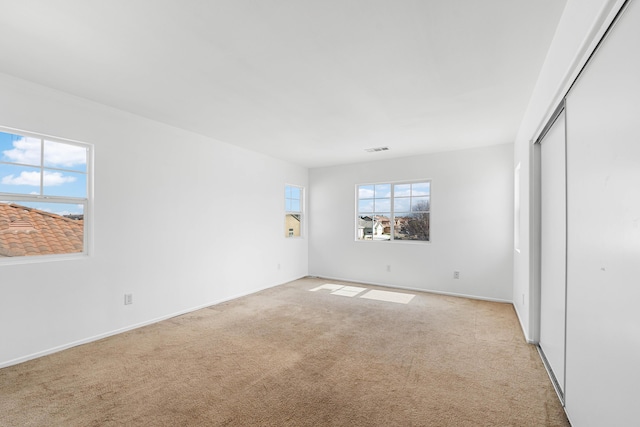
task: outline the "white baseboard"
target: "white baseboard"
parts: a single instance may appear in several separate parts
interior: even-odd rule
[[[312,277],[316,277],[322,279],[333,280],[371,285],[412,291],[432,293],[441,295],[458,297],[478,300],[503,303],[514,304],[510,300],[472,295],[463,294],[436,290],[417,288],[399,286],[386,283],[381,283],[357,280],[326,276],[309,276]]]
[[[227,297],[169,314],[165,315],[146,321],[124,327],[65,344],[17,358],[0,363],[0,369],[14,365],[55,353],[74,347],[92,342],[152,324],[165,320],[219,304],[275,287],[307,276],[302,276],[280,283],[263,287],[243,293]]]
[[[516,315],[518,320],[525,339],[528,344],[537,345],[538,343],[537,341],[533,340],[529,337],[528,332],[525,327],[522,321],[522,318],[520,314],[516,305],[517,304],[513,304]]]

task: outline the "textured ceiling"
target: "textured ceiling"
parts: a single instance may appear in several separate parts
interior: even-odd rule
[[[210,137],[310,167],[365,161],[513,142],[566,1],[562,0],[306,0],[0,0],[0,72],[12,75]],[[390,151],[367,153],[364,149],[387,145]]]

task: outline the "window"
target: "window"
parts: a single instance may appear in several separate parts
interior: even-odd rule
[[[521,209],[520,204],[520,175],[521,165],[519,162],[515,169],[514,186],[514,248],[519,254],[520,250],[520,230],[521,226],[520,221],[520,213]]]
[[[430,233],[430,181],[421,182],[389,183],[357,185],[356,240],[385,241],[399,240],[428,242]]]
[[[300,237],[301,235],[303,214],[303,188],[301,187],[290,185],[285,185],[285,237]]]
[[[10,133],[2,128],[0,132],[0,260],[10,258],[46,255],[87,254],[87,229],[86,218],[89,207],[89,171],[90,145],[31,134]]]

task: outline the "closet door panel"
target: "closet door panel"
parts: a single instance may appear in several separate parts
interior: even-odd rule
[[[563,111],[551,127],[541,143],[541,258],[540,340],[539,344],[557,381],[560,390],[564,392],[565,354],[565,313],[566,291],[566,196],[565,115]]]
[[[566,106],[567,121],[568,249],[566,382],[566,409],[573,426],[621,426],[636,425],[640,419],[640,67],[640,1],[631,1],[628,7],[585,69],[568,96]]]

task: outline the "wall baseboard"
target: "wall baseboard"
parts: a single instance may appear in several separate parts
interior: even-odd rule
[[[146,321],[124,327],[65,344],[17,358],[8,361],[0,362],[0,369],[22,363],[81,345],[86,344],[136,329],[163,321],[168,319],[186,314],[205,308],[213,306],[236,299],[263,291],[307,276],[305,275],[295,278],[293,278],[284,282],[259,288],[243,293],[230,296],[200,305],[175,312]]]
[[[375,286],[379,286],[397,289],[407,290],[411,291],[431,293],[435,294],[465,298],[484,301],[514,304],[510,300],[472,295],[449,292],[427,289],[407,287],[393,285],[386,283],[382,283],[367,281],[365,281],[320,275],[310,275],[310,277],[332,280],[336,280],[345,282],[365,284]]]
[[[536,340],[532,340],[528,335],[527,331],[523,324],[521,316],[515,303],[513,305],[515,313],[520,325],[520,327],[524,336],[525,340],[528,344],[537,345],[538,343]]]

